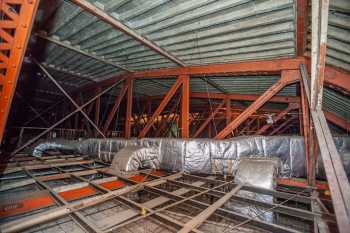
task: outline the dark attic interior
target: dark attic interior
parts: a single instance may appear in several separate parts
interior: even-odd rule
[[[133,233],[190,233],[350,233],[350,0],[0,0],[0,233],[103,233],[110,232]]]

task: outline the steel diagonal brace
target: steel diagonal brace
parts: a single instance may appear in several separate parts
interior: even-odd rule
[[[62,87],[53,77],[41,64],[34,59],[34,61],[46,75],[60,90],[72,103],[78,110],[96,130],[104,139],[105,137],[104,133],[98,128],[98,127],[89,117],[83,110],[83,109],[79,109],[79,108],[79,106],[71,97]]]
[[[277,93],[286,86],[290,84],[294,83],[300,80],[300,74],[299,70],[284,70],[286,71],[282,71],[281,77],[279,81],[272,86],[266,91],[256,100],[244,111],[228,125],[221,131],[215,136],[215,139],[223,139],[234,130],[242,123],[246,120],[255,112]]]
[[[60,120],[58,121],[49,128],[45,130],[38,135],[31,139],[23,145],[11,153],[11,156],[14,155],[25,148],[33,143],[41,137],[49,132],[54,128],[72,116],[79,111],[80,111],[101,96],[106,93],[119,84],[125,80],[123,79],[117,82],[92,98],[88,101],[82,105],[80,106],[72,112],[67,115]]]
[[[290,103],[287,108],[282,111],[271,119],[273,119],[273,122],[276,122],[280,120],[287,114],[291,111],[300,107],[299,103]],[[257,134],[263,134],[267,130],[274,124],[266,124],[260,128],[256,133]]]

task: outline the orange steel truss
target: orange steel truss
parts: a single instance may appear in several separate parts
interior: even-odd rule
[[[29,1],[2,0],[0,6],[0,15],[2,16],[0,20],[0,74],[2,90],[1,89],[0,110],[0,139],[1,141],[10,108],[11,101],[13,97],[16,84],[19,73],[26,48],[34,17],[39,1],[35,0]]]
[[[215,139],[223,139],[239,126],[242,123],[249,118],[249,116],[259,109],[262,106],[273,96],[286,86],[293,83],[297,82],[301,80],[300,71],[298,70],[289,70],[285,71],[282,71],[281,79],[277,82],[266,91],[257,99],[244,111],[236,118],[221,131],[215,136]]]
[[[26,50],[27,45],[36,12],[38,6],[39,0],[1,0],[0,5],[0,81],[1,86],[0,107],[0,143],[2,140],[12,100],[15,90],[24,55]]]

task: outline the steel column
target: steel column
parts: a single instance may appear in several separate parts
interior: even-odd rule
[[[271,87],[260,97],[253,103],[242,113],[220,132],[215,136],[215,139],[223,139],[234,130],[242,123],[246,120],[256,111],[263,105],[273,96],[277,93],[288,84],[294,83],[300,80],[300,72],[297,70],[289,70],[285,71],[282,71],[281,77],[280,80]]]
[[[126,108],[125,125],[125,133],[124,135],[127,139],[131,137],[131,127],[132,113],[133,95],[133,84],[134,80],[130,78],[129,77],[126,81],[127,87],[128,87],[126,104]]]
[[[190,77],[187,75],[183,75],[185,76],[181,76],[182,80],[182,88],[181,107],[181,137],[184,138],[189,138],[189,115],[190,109],[189,111],[190,99]]]
[[[306,41],[308,12],[308,0],[297,0],[297,31],[296,29],[297,35],[297,55],[300,56],[304,56]]]

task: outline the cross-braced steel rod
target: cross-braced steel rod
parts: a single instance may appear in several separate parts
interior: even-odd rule
[[[53,77],[40,63],[35,60],[34,61],[41,69],[46,75],[61,91],[72,103],[78,110],[79,108],[79,106],[70,96],[62,87]],[[98,127],[89,117],[81,108],[80,110],[79,110],[88,121],[96,130],[104,139],[105,137],[104,133],[98,128]]]
[[[24,103],[30,108],[31,111],[35,113],[36,117],[40,118],[45,124],[47,126],[49,126],[50,125],[48,121],[44,119],[41,115],[33,106],[28,103],[20,93],[16,92],[16,96],[18,96],[22,101]]]
[[[60,120],[58,121],[49,128],[44,131],[32,139],[27,142],[22,146],[17,149],[11,153],[11,156],[17,153],[40,138],[42,136],[49,132],[54,128],[79,111],[80,111],[85,107],[110,90],[125,80],[123,79],[122,79],[117,82],[92,98],[84,104],[80,106],[72,112],[67,115]]]

